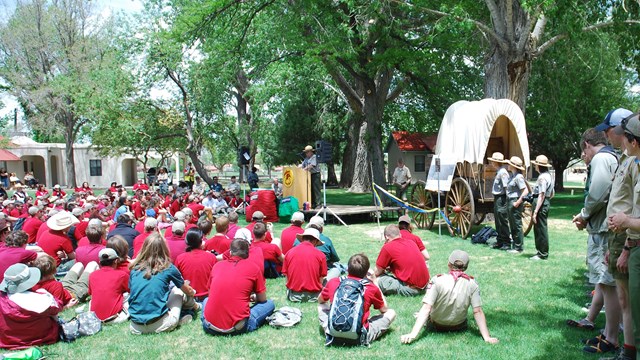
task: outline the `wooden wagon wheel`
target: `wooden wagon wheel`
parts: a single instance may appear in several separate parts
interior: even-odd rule
[[[475,212],[475,206],[471,188],[468,182],[463,178],[455,178],[452,182],[451,187],[446,196],[444,212],[453,227],[458,229],[462,238],[467,238],[470,232],[473,221],[476,215]]]
[[[486,216],[486,213],[482,213],[478,212],[475,214],[474,221],[474,225],[477,225],[481,224],[484,220]]]
[[[432,193],[425,189],[426,182],[419,180],[413,187],[410,197],[410,204],[418,208],[426,210],[432,209],[436,207],[434,203]],[[412,218],[420,229],[431,229],[434,222],[436,213],[434,212],[427,213],[411,212],[411,216]]]

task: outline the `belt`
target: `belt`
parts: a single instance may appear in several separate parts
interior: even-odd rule
[[[139,325],[148,325],[154,323],[164,317],[164,315],[166,315],[166,313],[157,317],[151,319],[145,322],[139,322],[132,319],[131,321],[136,324]]]
[[[636,247],[640,246],[640,239],[633,239],[627,238],[625,243],[625,247],[626,246],[630,248]]]

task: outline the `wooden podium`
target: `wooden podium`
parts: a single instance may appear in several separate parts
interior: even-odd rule
[[[292,196],[298,200],[299,209],[302,209],[304,202],[311,202],[311,177],[309,172],[297,167],[285,167],[283,170],[282,180],[283,186],[283,197]]]

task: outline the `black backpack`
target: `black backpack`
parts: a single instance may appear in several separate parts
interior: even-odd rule
[[[472,236],[471,242],[474,244],[486,244],[491,237],[497,237],[498,234],[496,230],[489,226],[484,226],[482,229]]]
[[[340,284],[336,290],[329,314],[327,337],[325,345],[337,344],[346,345],[367,345],[367,330],[363,325],[363,317],[366,309],[364,309],[364,295],[365,287],[369,281],[365,279],[359,280],[351,279],[344,276],[340,278]]]

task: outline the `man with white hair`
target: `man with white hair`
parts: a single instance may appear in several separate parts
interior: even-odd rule
[[[281,234],[280,241],[280,246],[284,255],[293,247],[296,240],[296,235],[304,232],[304,229],[302,227],[305,221],[303,213],[298,211],[292,214],[291,219],[291,225],[283,230]]]
[[[153,233],[158,231],[158,220],[152,217],[147,217],[144,221],[144,232],[139,235],[134,239],[133,246],[134,247],[133,258],[137,257],[138,253],[139,253],[146,238]]]
[[[25,221],[23,225],[22,229],[28,236],[28,244],[34,244],[36,241],[36,235],[40,227],[43,223],[42,219],[43,215],[43,211],[39,207],[35,206],[31,206],[28,210],[29,217]]]

